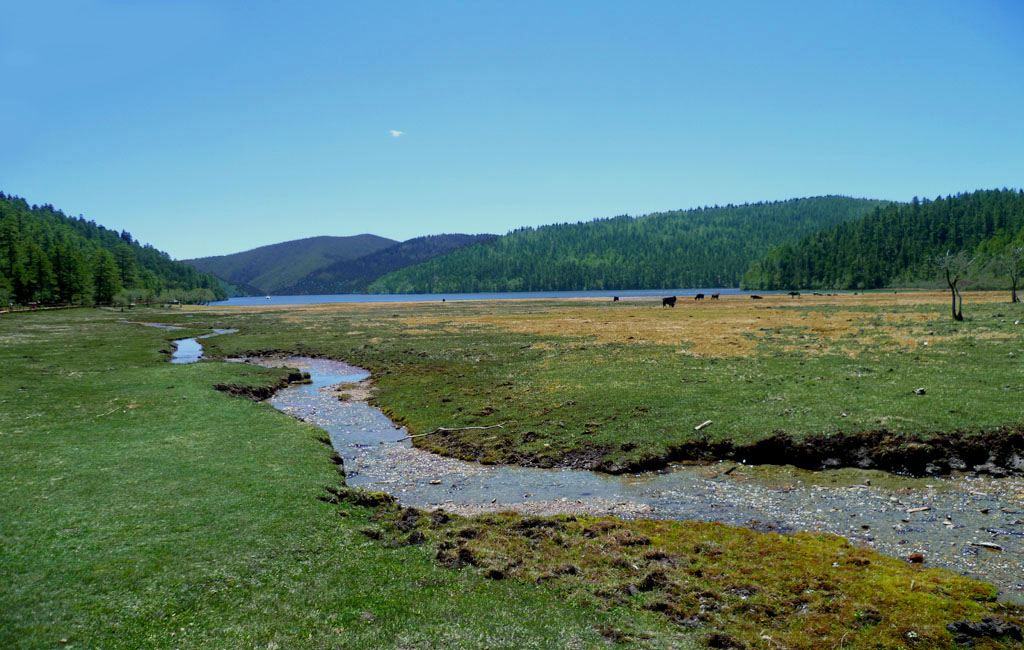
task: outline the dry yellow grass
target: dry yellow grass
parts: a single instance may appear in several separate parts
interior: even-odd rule
[[[718,301],[681,298],[675,308],[662,308],[656,298],[627,299],[614,304],[606,299],[567,299],[563,301],[463,301],[442,307],[436,302],[372,303],[347,303],[314,305],[193,308],[199,310],[214,309],[238,313],[285,311],[285,319],[313,328],[330,326],[322,321],[325,314],[362,315],[366,328],[372,328],[379,317],[402,323],[408,336],[433,332],[438,325],[451,332],[467,327],[488,326],[512,332],[589,339],[604,343],[679,345],[690,354],[719,357],[752,355],[758,343],[780,328],[796,328],[797,332],[788,334],[786,348],[801,348],[810,353],[833,352],[855,354],[866,345],[913,350],[924,343],[955,338],[956,334],[942,338],[929,334],[924,324],[947,316],[950,307],[948,292],[916,292],[853,294],[818,296],[806,294],[797,299],[786,295],[769,295],[755,301],[748,296],[724,296]],[[976,292],[964,294],[964,305],[1006,301],[1005,292]],[[840,310],[794,310],[789,307],[838,306]],[[934,311],[900,311],[921,305],[934,306]],[[868,308],[893,306],[894,312],[881,314]],[[543,308],[529,309],[530,302],[543,303]],[[854,343],[848,351],[843,345],[844,339]],[[1001,335],[993,333],[979,336],[996,337]],[[605,309],[594,309],[597,302]]]

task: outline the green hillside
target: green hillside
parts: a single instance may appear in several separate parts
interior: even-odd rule
[[[397,244],[394,240],[369,234],[343,237],[322,236],[290,241],[261,247],[234,254],[185,260],[189,264],[201,271],[211,273],[233,284],[239,285],[253,293],[285,294],[284,289],[300,281],[307,276],[340,261],[352,260]]]
[[[370,292],[399,293],[631,289],[640,288],[735,287],[750,265],[780,243],[793,240],[818,229],[860,217],[884,202],[836,196],[810,198],[659,213],[638,217],[623,216],[586,222],[520,229],[503,236],[388,275],[369,285]]]
[[[165,253],[147,244],[142,246],[127,231],[117,232],[80,217],[69,217],[51,205],[30,205],[23,199],[0,192],[0,303],[74,303],[175,299],[185,302],[206,302],[227,297],[226,287],[215,277],[173,260]]]
[[[339,294],[364,292],[373,281],[390,272],[434,258],[469,245],[493,239],[495,235],[440,234],[414,238],[354,260],[341,260],[316,271],[294,284],[281,290],[285,294]]]
[[[921,201],[916,198],[909,204],[891,204],[879,207],[858,220],[836,225],[775,249],[751,269],[744,278],[742,286],[753,289],[824,288],[839,289],[868,289],[910,284],[936,276],[931,262],[938,255],[963,251],[976,260],[975,271],[981,271],[982,263],[998,257],[1011,243],[1024,241],[1024,191],[1005,190],[984,190]]]

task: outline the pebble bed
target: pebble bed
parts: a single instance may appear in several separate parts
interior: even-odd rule
[[[882,472],[847,469],[813,472],[788,467],[740,465],[730,462],[701,465],[679,465],[657,473],[613,477],[593,472],[482,465],[439,456],[412,447],[407,435],[378,410],[360,400],[358,387],[346,398],[338,399],[348,388],[337,386],[366,380],[368,372],[331,360],[292,357],[283,359],[250,359],[253,363],[301,368],[311,373],[313,384],[288,386],[268,401],[281,410],[324,429],[344,461],[349,485],[392,494],[404,505],[467,514],[512,510],[539,515],[569,513],[719,522],[773,532],[820,531],[847,537],[852,543],[898,558],[918,560],[994,584],[1003,599],[1024,605],[1024,478],[997,478],[967,475],[922,479],[896,476]]]

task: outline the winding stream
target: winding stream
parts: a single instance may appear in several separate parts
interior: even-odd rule
[[[894,476],[885,472],[845,469],[813,473],[789,467],[739,465],[732,463],[676,466],[667,471],[637,475],[613,476],[584,471],[481,465],[438,456],[412,447],[405,430],[397,428],[383,413],[358,400],[340,400],[334,386],[367,379],[368,372],[336,361],[293,357],[279,360],[259,359],[253,363],[297,367],[310,372],[313,384],[289,386],[267,401],[282,411],[323,428],[345,463],[348,485],[390,493],[404,505],[470,514],[511,509],[535,514],[576,513],[611,514],[623,517],[715,521],[770,532],[820,531],[845,536],[854,543],[901,559],[923,551],[926,566],[939,566],[995,584],[1004,599],[1024,604],[1024,478],[997,479],[975,476],[917,479]]]
[[[214,329],[210,333],[196,337],[185,338],[173,340],[174,350],[171,355],[170,364],[182,364],[195,363],[202,359],[203,349],[199,340],[215,336],[237,332],[237,329],[226,328],[222,329]],[[170,331],[187,329],[184,327],[155,323],[124,320],[118,322],[129,324],[136,324]]]
[[[219,335],[237,332],[237,329],[214,329],[211,333],[192,338],[177,339],[173,341],[175,348],[170,359],[170,363],[179,364],[194,363],[202,359],[203,350],[202,345],[199,340],[208,338]]]

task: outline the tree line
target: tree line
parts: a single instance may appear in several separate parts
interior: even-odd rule
[[[199,272],[190,266],[171,259],[168,254],[138,242],[126,230],[118,233],[83,217],[69,217],[49,204],[29,205],[23,198],[0,193],[0,304],[72,304],[128,302],[178,302],[200,303],[227,298],[226,286],[213,275]]]
[[[469,246],[446,255],[383,276],[370,284],[368,291],[378,293],[509,292],[518,291],[652,289],[737,286],[748,267],[779,244],[821,228],[859,217],[884,202],[838,196],[826,196],[774,202],[707,207],[633,217],[626,215],[587,222],[557,224],[535,228],[521,228],[499,238]]]
[[[1012,260],[1012,251],[1024,244],[1024,191],[1002,189],[978,191],[922,200],[916,197],[909,203],[881,205],[860,219],[838,224],[777,247],[751,268],[742,281],[743,288],[769,290],[792,289],[874,289],[892,286],[908,286],[939,277],[944,264],[955,254],[963,253],[959,272],[1011,277],[1015,288],[1020,264]]]

